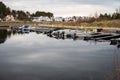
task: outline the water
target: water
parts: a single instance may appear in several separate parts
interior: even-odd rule
[[[112,80],[114,75],[114,60],[115,54],[119,55],[120,50],[116,46],[110,45],[110,42],[99,42],[78,40],[66,39],[65,40],[52,38],[47,36],[43,34],[38,34],[34,32],[30,33],[21,34],[8,32],[5,30],[0,30],[0,80]]]

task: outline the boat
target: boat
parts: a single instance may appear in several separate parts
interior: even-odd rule
[[[22,28],[22,32],[25,33],[29,33],[30,31],[30,27],[27,25],[23,25]]]
[[[29,30],[30,28],[30,32],[35,32],[36,31],[36,27],[30,27]]]

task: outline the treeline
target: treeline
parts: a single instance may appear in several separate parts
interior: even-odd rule
[[[90,18],[86,20],[82,20],[80,19],[76,22],[82,22],[80,23],[84,22],[88,22],[89,23],[97,21],[108,20],[120,20],[120,8],[116,8],[115,12],[111,14],[106,13],[102,14],[99,14],[99,16],[96,12],[94,16],[95,17],[90,17]]]
[[[47,12],[37,11],[37,12],[32,14],[31,16],[33,17],[46,16],[50,18],[51,17],[53,17],[53,13]]]
[[[20,10],[12,10],[8,7],[2,2],[0,2],[0,18],[3,19],[8,15],[13,15],[16,21],[17,20],[29,20],[34,17],[38,17],[42,16],[51,18],[52,16],[53,18],[54,14],[50,12],[39,11],[35,11],[37,12],[31,14],[30,12],[26,11],[27,12]],[[80,18],[76,21],[79,23],[80,21],[81,23],[84,22],[91,22],[103,20],[113,20],[120,19],[120,8],[116,9],[116,11],[112,14],[104,13],[106,14],[101,14],[97,16],[97,14],[93,17],[85,19]]]
[[[9,7],[5,7],[7,6],[1,2],[0,3],[0,18],[4,18],[7,14],[11,14],[9,13],[11,12]]]
[[[16,18],[14,19],[23,20],[27,20],[32,18],[33,17],[37,17],[44,16],[49,17],[49,18],[54,16],[53,13],[49,12],[39,11],[34,12],[36,13],[30,14],[31,13],[27,11],[27,12],[20,10],[12,10],[8,7],[2,2],[0,2],[0,18],[3,19],[5,18],[5,16],[13,14],[12,15]]]
[[[107,20],[116,19],[120,19],[120,13],[116,12],[112,14],[106,14],[108,13],[102,14],[100,14],[99,19],[104,20],[102,19]]]
[[[118,8],[116,8],[115,12],[111,14],[106,13],[104,14],[100,14],[97,19],[98,20],[113,20],[120,19],[120,7]]]

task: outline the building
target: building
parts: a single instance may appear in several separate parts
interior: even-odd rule
[[[8,15],[5,17],[5,21],[15,21],[15,19],[13,15]]]
[[[84,21],[88,21],[92,18],[85,16],[83,16],[82,19]]]
[[[49,21],[53,21],[53,18],[46,17],[42,16],[38,17],[35,17],[31,20],[34,22],[38,22]]]
[[[68,17],[64,18],[64,21],[67,22],[71,21],[75,21],[77,20],[73,17]]]
[[[59,22],[63,22],[64,18],[60,17],[56,17],[52,20]]]
[[[39,16],[41,17],[35,17],[31,20],[34,22],[51,22],[49,21],[53,22],[51,21],[60,22],[74,22],[79,20],[84,21],[89,21],[90,19],[90,17],[84,16],[83,17],[79,16],[68,17],[62,18],[64,17],[51,17],[51,18],[43,16]]]

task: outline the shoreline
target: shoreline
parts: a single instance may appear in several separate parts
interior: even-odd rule
[[[76,29],[80,29],[87,28],[92,29],[92,28],[96,29],[100,28],[105,29],[110,29],[111,30],[116,29],[120,30],[120,22],[119,24],[120,20],[112,20],[110,21],[104,21],[89,23],[79,23],[79,24],[75,22],[37,22],[23,21],[17,21],[11,22],[13,21],[5,22],[0,22],[0,27],[7,27],[5,26],[12,27],[26,25],[37,27],[48,27],[53,28],[51,27],[58,28],[65,28]],[[110,25],[110,27],[106,26],[109,25]]]

